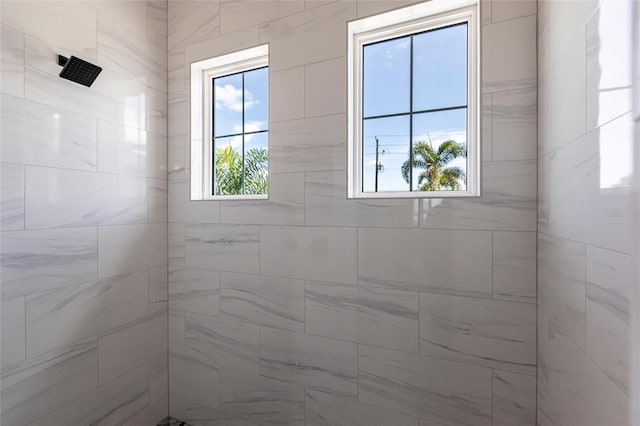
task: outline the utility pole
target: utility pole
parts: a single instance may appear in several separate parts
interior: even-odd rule
[[[376,145],[376,149],[375,170],[375,191],[377,194],[378,190],[378,184],[379,164],[379,141],[377,136],[375,136]]]

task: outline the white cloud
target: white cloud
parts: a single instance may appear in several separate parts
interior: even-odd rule
[[[242,111],[242,90],[230,84],[223,85],[225,86],[215,85],[215,109],[226,109],[237,112]],[[249,91],[245,90],[245,99],[244,106],[246,111],[247,110],[260,102],[254,99],[253,94]]]

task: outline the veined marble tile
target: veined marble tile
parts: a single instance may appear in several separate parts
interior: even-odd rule
[[[298,280],[257,275],[233,273],[221,273],[221,282],[220,301],[222,316],[259,325],[298,331],[305,331],[305,289],[303,280]]]
[[[219,408],[220,396],[219,370],[206,363],[194,357],[181,355],[169,352],[169,378],[171,398],[178,397],[182,399],[215,408]],[[173,413],[173,404],[171,408],[172,415],[178,415],[178,413]]]
[[[0,135],[4,142],[1,146],[2,161],[56,167],[84,170],[96,170],[96,120],[85,115],[9,96],[1,96],[1,127]]]
[[[325,393],[307,390],[305,396],[305,402],[306,424],[310,426],[330,426],[334,425],[351,426],[418,426],[419,422],[418,418],[409,416],[398,412],[387,410],[374,406],[362,403],[350,398],[341,398]]]
[[[186,135],[175,135],[168,138],[168,164],[167,169],[168,179],[175,180],[184,180],[189,178],[190,156],[189,148],[190,144],[189,137]]]
[[[537,295],[536,268],[536,232],[511,232],[493,231],[493,295],[495,299],[535,303]]]
[[[457,199],[452,198],[438,199],[422,199],[421,227],[436,229],[512,230],[517,231],[536,231],[536,213],[537,187],[536,183],[537,161],[532,160],[488,162],[483,163],[483,178],[482,196],[477,198]]]
[[[630,354],[632,353],[631,330],[632,302],[634,298],[632,260],[630,256],[593,247],[587,246],[586,259],[586,353],[622,391],[629,395],[632,363]]]
[[[164,396],[164,400],[151,402],[145,407],[129,418],[123,423],[123,426],[155,425],[157,425],[158,419],[165,419],[168,415],[168,396]]]
[[[165,347],[165,351],[148,362],[149,370],[149,400],[150,404],[160,401],[165,403],[165,411],[168,406],[167,395],[168,397],[168,355]],[[165,343],[166,341],[166,315],[165,317]]]
[[[220,33],[226,33],[257,25],[271,21],[281,17],[293,14],[304,10],[304,3],[301,1],[262,1],[258,2],[243,0],[226,0],[220,2]]]
[[[79,227],[86,226],[143,223],[147,223],[147,183],[145,178],[48,168],[28,166],[26,170],[25,214],[25,224],[27,229],[62,227]]]
[[[534,377],[495,370],[493,372],[493,425],[498,426],[510,426],[515,425],[528,426],[532,426],[536,425],[536,378]]]
[[[242,225],[192,224],[186,226],[185,234],[186,238],[186,266],[200,267],[225,271],[230,271],[258,273],[260,264],[259,258],[260,242],[259,226]]]
[[[418,226],[419,218],[419,200],[402,199],[366,200],[347,199],[346,170],[318,172],[305,173],[305,212],[307,225],[331,226],[355,226],[400,228],[414,228]]]
[[[14,425],[30,424],[50,412],[84,395],[97,387],[97,370],[98,366],[97,351],[97,342],[95,338],[69,345],[35,358],[30,359],[3,369],[1,374],[2,384],[2,416],[3,424]],[[57,424],[70,424],[65,422]]]
[[[304,279],[346,283],[355,283],[357,279],[357,229],[352,229],[321,227],[285,227],[263,226],[260,230],[260,272],[265,275]]]
[[[185,223],[167,223],[168,231],[168,260],[169,266],[176,267],[181,266],[185,266]]]
[[[27,296],[26,307],[27,353],[29,358],[36,356],[66,344],[104,332],[146,315],[148,302],[148,280],[146,271],[90,283],[64,287],[52,291],[39,293]]]
[[[305,118],[305,70],[304,66],[300,66],[278,71],[271,71],[269,75],[269,85],[271,94],[269,116],[271,123]]]
[[[535,87],[537,83],[536,38],[536,15],[483,26],[482,31],[483,46],[482,51],[482,64],[483,92],[494,92],[526,87]]]
[[[130,417],[144,408],[148,401],[148,366],[145,364],[126,374],[86,394],[72,402],[33,423],[34,426],[96,424],[121,424]]]
[[[304,334],[269,328],[262,328],[260,335],[260,375],[304,386],[308,388],[349,397],[356,397],[358,389],[357,360],[357,344],[345,342]]]
[[[99,384],[103,385],[138,366],[151,361],[157,357],[167,353],[167,313],[160,313],[141,319],[118,330],[113,333],[100,337],[98,342],[99,364]]]
[[[275,122],[271,124],[270,135],[270,173],[276,173],[321,171],[324,170],[344,170],[346,166],[346,116],[342,114],[333,115],[282,122]]]
[[[146,21],[148,12],[147,1],[127,0],[119,1],[114,5],[98,0],[91,0],[86,3],[96,10],[98,14],[119,22],[120,26],[126,27],[129,33],[135,34],[135,39],[141,39],[146,36],[146,28],[140,24]]]
[[[168,135],[171,136],[189,134],[191,125],[190,116],[190,103],[188,99],[181,102],[174,102],[168,105],[167,109],[168,111]]]
[[[168,349],[170,353],[184,355],[185,351],[186,331],[186,314],[182,311],[170,309],[168,311]]]
[[[631,424],[629,417],[630,400],[618,386],[606,376],[598,366],[584,353],[583,348],[579,347],[560,333],[555,332],[548,342],[544,343],[545,374],[546,378],[538,382],[538,410],[555,424],[565,424],[590,426],[611,425],[624,425]]]
[[[2,93],[18,97],[24,97],[24,35],[18,31],[1,24],[0,29],[0,84]]]
[[[359,307],[358,300],[358,286],[323,282],[307,281],[305,285],[305,333],[322,336],[347,341],[358,342],[358,311]]]
[[[141,113],[146,121],[144,129],[153,134],[156,135],[168,136],[168,98],[166,88],[162,89],[159,89],[151,87],[146,87],[145,96],[141,100]],[[166,159],[163,165],[166,167]],[[164,155],[166,156],[166,147]]]
[[[151,133],[132,127],[123,126],[118,124],[104,121],[98,121],[97,132],[98,162],[98,171],[111,173],[128,174],[161,178],[167,178],[167,137]]]
[[[538,304],[551,318],[557,331],[584,350],[585,347],[585,315],[586,288],[585,290],[586,249],[584,245],[543,234],[538,234]]]
[[[223,369],[221,373],[221,410],[240,419],[265,426],[270,425],[305,425],[305,396],[303,387],[253,374],[227,369]]]
[[[141,83],[166,93],[167,89],[167,68],[166,64],[167,56],[166,49],[148,41],[145,34],[141,36],[121,25],[120,20],[116,20],[99,13],[97,23],[97,58],[103,67],[111,69],[123,75],[129,75]]]
[[[550,157],[548,166],[549,194],[549,219],[548,232],[557,236],[624,253],[631,253],[634,242],[633,233],[629,232],[637,219],[632,199],[633,191],[629,178],[633,170],[632,157],[634,143],[632,113],[628,113],[562,146]]]
[[[622,1],[611,3],[598,2],[599,6],[586,23],[586,91],[587,129],[593,129],[633,109],[632,90],[633,81],[632,72],[633,68],[631,55],[622,53],[632,50],[633,30],[633,1]]]
[[[66,2],[54,3],[46,1],[8,1],[3,3],[2,23],[12,28],[42,40],[46,40],[53,45],[64,46],[68,49],[84,53],[83,58],[94,59],[96,46],[96,11],[85,3]]]
[[[493,93],[484,93],[481,97],[481,161],[486,162],[492,160],[492,145],[493,131],[492,127],[493,123]],[[489,3],[490,3],[490,0],[485,0]]]
[[[494,93],[492,100],[492,155],[493,161],[537,159],[537,88],[532,88]],[[504,4],[509,3],[526,3],[523,1],[499,0],[494,3]]]
[[[95,281],[97,277],[97,237],[95,228],[69,229],[3,232],[0,244],[2,255],[0,262],[2,278],[2,299],[15,297],[42,291],[49,290],[77,283]]]
[[[491,274],[492,265],[491,246],[491,233],[487,231],[421,230],[413,230],[361,228],[359,232],[358,255],[359,282],[363,284],[418,291],[433,291],[443,293],[490,297],[492,293]],[[406,253],[402,257],[397,254]]]
[[[219,272],[208,269],[172,266],[169,269],[169,308],[188,312],[213,316],[218,316],[220,312],[220,283]]]
[[[185,48],[177,48],[169,51],[168,58],[168,103],[175,103],[187,101],[189,100],[190,90],[189,79],[187,76],[187,63],[185,59]]]
[[[190,201],[190,183],[188,179],[182,180],[169,180],[168,185],[168,198],[169,202],[168,209],[168,222],[216,223],[219,222],[220,214],[220,202],[209,200]]]
[[[220,25],[219,1],[170,1],[168,8],[168,25],[169,31],[168,44],[169,50],[179,47],[181,47],[218,36]]]
[[[25,310],[25,297],[17,297],[15,298],[2,300],[0,312],[1,314],[1,327],[0,344],[1,352],[0,359],[2,363],[0,367],[2,369],[25,360],[26,353]]]
[[[430,356],[531,375],[535,375],[536,367],[536,305],[477,299],[465,297],[421,293],[420,298],[420,353]]]
[[[237,414],[220,408],[213,408],[190,402],[186,402],[184,411],[185,411],[183,418],[187,424],[195,426],[260,426],[256,423],[250,422],[246,420],[238,418]]]
[[[359,345],[359,381],[358,400],[365,403],[448,425],[470,424],[477,425],[492,425],[492,369],[467,365],[453,362],[395,351]]]
[[[0,163],[0,229],[3,231],[24,229],[24,166],[16,164]]]
[[[259,370],[259,342],[260,330],[258,326],[221,318],[211,317],[202,315],[186,313],[186,351],[187,355],[193,356],[208,364],[220,369],[221,367],[232,368],[258,374]]]
[[[304,73],[305,91],[305,116],[310,117],[347,112],[347,98],[344,93],[347,93],[347,65],[345,57],[337,58],[305,65]]]
[[[260,26],[260,42],[268,42],[270,46],[271,69],[276,70],[343,56],[346,49],[346,22],[356,17],[356,2],[334,2],[329,4],[266,23]]]
[[[164,179],[147,178],[148,211],[148,223],[167,223],[168,203],[168,181]]]
[[[167,265],[167,224],[144,224],[140,225],[103,226],[98,228],[99,254],[99,277],[108,277]]]
[[[291,225],[304,225],[305,217],[305,177],[303,173],[289,173],[285,174],[269,174],[268,200],[229,200],[220,202],[220,219],[221,223],[250,224]]]

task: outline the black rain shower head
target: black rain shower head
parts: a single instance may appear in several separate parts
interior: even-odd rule
[[[69,58],[59,55],[58,58],[58,64],[63,67],[63,68],[59,75],[61,77],[85,86],[90,87],[101,72],[102,68],[74,56]]]

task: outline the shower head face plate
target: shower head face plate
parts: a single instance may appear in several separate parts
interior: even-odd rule
[[[59,75],[61,77],[85,86],[90,87],[101,72],[102,68],[74,56],[70,56],[66,61]]]

